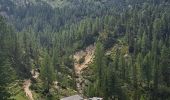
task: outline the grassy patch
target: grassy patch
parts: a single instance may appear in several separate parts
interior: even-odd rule
[[[17,94],[17,95],[13,97],[13,99],[18,100],[30,100],[24,95],[26,94],[22,91]]]

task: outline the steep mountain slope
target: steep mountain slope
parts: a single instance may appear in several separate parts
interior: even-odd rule
[[[170,78],[169,80],[170,72],[169,64],[170,54],[170,14],[169,1],[165,0],[83,0],[4,0],[0,0],[0,14],[7,19],[0,18],[0,70],[1,74],[0,75],[0,99],[14,97],[14,98],[23,97],[25,98],[24,90],[21,89],[24,83],[24,88],[27,95],[31,98],[33,97],[36,100],[57,100],[63,97],[73,95],[80,93],[84,97],[101,97],[107,100],[146,100],[169,100],[170,88]],[[15,83],[13,90],[8,89],[9,83],[13,80],[13,76],[17,76],[15,79],[20,81]],[[31,74],[31,69],[38,69],[40,73],[33,76]],[[19,89],[19,92],[10,93],[16,90]],[[8,24],[4,24],[6,19]],[[95,46],[91,44],[96,44]]]

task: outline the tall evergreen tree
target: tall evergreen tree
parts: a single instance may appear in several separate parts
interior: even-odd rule
[[[54,82],[55,78],[54,68],[52,62],[52,61],[49,55],[47,54],[45,54],[45,57],[42,63],[42,65],[40,71],[41,72],[40,75],[42,79],[44,82],[45,89],[48,94],[50,87],[50,85]]]
[[[104,50],[103,46],[99,41],[96,45],[96,48],[94,62],[95,72],[96,80],[97,90],[96,91],[96,95],[102,96],[103,94],[102,89],[102,85],[104,84],[102,84],[104,80],[103,81],[105,73],[104,69],[105,65]]]

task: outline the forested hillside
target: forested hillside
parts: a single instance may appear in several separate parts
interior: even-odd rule
[[[0,100],[6,100],[10,99],[19,100],[59,100],[64,97],[78,94],[84,98],[100,97],[106,100],[170,100],[170,0],[0,0]]]

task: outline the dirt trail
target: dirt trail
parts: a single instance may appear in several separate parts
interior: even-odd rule
[[[31,84],[31,80],[29,79],[25,80],[24,79],[23,87],[24,91],[26,94],[26,95],[29,99],[30,100],[34,100],[33,97],[32,93],[30,89]],[[32,73],[32,77],[36,79],[39,77],[39,72],[35,71],[35,73],[33,69],[31,72]]]
[[[92,61],[94,56],[95,46],[93,45],[88,46],[85,50],[83,50],[79,51],[75,53],[74,58],[75,59],[74,66],[75,72],[77,77],[76,80],[77,89],[80,94],[82,94],[83,90],[83,88],[82,84],[84,80],[81,71],[82,73],[82,70],[88,67],[88,63],[89,65]],[[80,58],[81,59],[84,58],[84,61],[81,63],[79,63]]]
[[[30,100],[34,100],[32,94],[31,90],[29,88],[31,85],[31,80],[29,79],[27,80],[25,80],[23,84],[24,91],[26,94],[26,95],[29,99]]]

